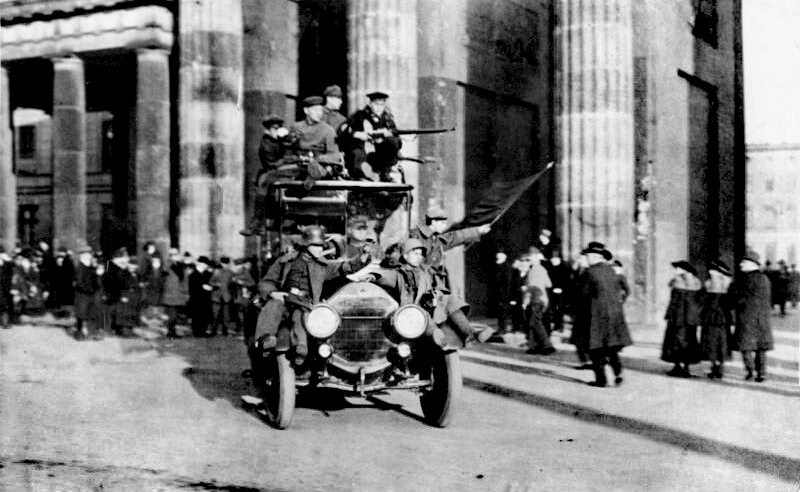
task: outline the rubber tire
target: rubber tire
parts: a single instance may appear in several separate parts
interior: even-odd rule
[[[272,380],[267,382],[262,392],[267,421],[270,425],[278,429],[286,429],[291,423],[296,399],[295,372],[287,358],[285,353],[276,353],[268,358],[267,363],[271,366],[269,372],[272,376]]]
[[[440,352],[433,356],[430,376],[433,381],[432,387],[420,395],[420,402],[425,420],[429,425],[442,428],[447,426],[450,422],[456,405],[456,401],[460,394],[462,386],[462,377],[458,352],[453,351],[448,353]]]

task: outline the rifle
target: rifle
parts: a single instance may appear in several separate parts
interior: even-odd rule
[[[455,127],[448,128],[425,128],[411,129],[397,130],[394,132],[398,135],[409,135],[428,134],[432,134],[445,133],[455,131]]]
[[[455,126],[450,128],[428,128],[410,129],[396,130],[392,132],[394,134],[398,136],[407,135],[434,134],[444,133],[449,132],[455,131]],[[381,139],[387,137],[381,132],[373,132],[371,131],[367,134],[373,139]]]

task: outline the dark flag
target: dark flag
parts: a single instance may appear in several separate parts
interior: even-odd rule
[[[540,171],[524,179],[512,181],[494,181],[491,186],[485,190],[479,201],[472,207],[466,217],[459,223],[452,226],[451,230],[462,229],[496,222],[543,174],[554,165],[551,161],[547,166]]]

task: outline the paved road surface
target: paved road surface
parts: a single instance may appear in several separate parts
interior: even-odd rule
[[[800,487],[800,435],[798,386],[780,382],[762,386],[740,381],[676,380],[642,366],[628,370],[622,387],[602,389],[586,386],[592,375],[575,369],[568,353],[554,358],[528,356],[498,344],[463,353],[465,385],[458,417],[449,429],[433,429],[419,422],[420,408],[412,393],[389,394],[370,401],[332,397],[322,400],[301,400],[290,430],[273,430],[240,405],[240,395],[253,392],[239,373],[247,366],[241,341],[234,338],[163,340],[109,338],[99,342],[75,342],[60,327],[22,326],[0,332],[0,490],[229,490],[502,490],[732,490],[797,491]]]

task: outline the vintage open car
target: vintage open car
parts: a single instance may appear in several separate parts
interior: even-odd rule
[[[417,304],[400,305],[397,298],[375,283],[344,280],[323,300],[304,315],[304,326],[308,339],[308,353],[301,367],[296,366],[293,351],[268,350],[254,360],[251,378],[261,393],[260,412],[272,426],[282,429],[290,425],[298,392],[324,388],[337,390],[349,396],[363,396],[388,390],[410,390],[419,394],[424,419],[433,426],[444,427],[449,423],[462,382],[458,354],[455,350],[442,348],[431,336],[429,313]],[[413,187],[407,184],[347,181],[317,181],[310,192],[305,192],[300,181],[285,181],[277,183],[278,233],[281,244],[297,240],[298,230],[309,224],[323,225],[332,236],[343,236],[349,215],[367,215],[373,223],[378,244],[401,241],[407,236]],[[288,337],[289,324],[282,327],[277,338]],[[296,377],[296,371],[303,373],[303,378]]]

